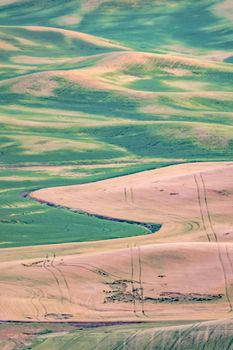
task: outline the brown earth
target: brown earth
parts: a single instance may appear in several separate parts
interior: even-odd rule
[[[233,186],[232,180],[233,163],[198,163],[178,165],[84,185],[61,187],[36,191],[30,195],[39,200],[117,218],[162,224],[162,228],[159,232],[136,237],[87,243],[75,243],[47,246],[4,249],[0,258],[1,291],[0,310],[0,319],[50,321],[124,321],[141,320],[145,321],[160,320],[205,320],[227,318],[232,316],[233,290],[233,244],[232,240],[233,230],[232,208]]]

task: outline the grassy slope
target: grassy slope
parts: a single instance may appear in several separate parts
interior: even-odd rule
[[[233,68],[231,63],[232,47],[232,25],[228,18],[218,14],[216,6],[221,2],[207,0],[196,2],[186,0],[165,2],[159,1],[101,1],[98,7],[91,2],[73,0],[68,3],[61,0],[32,1],[26,0],[2,6],[0,18],[1,70],[3,80],[0,85],[0,103],[1,143],[0,156],[1,194],[0,201],[1,207],[0,229],[1,247],[113,238],[144,233],[141,228],[118,223],[106,222],[61,210],[47,207],[20,197],[21,192],[42,187],[87,182],[183,161],[232,160],[233,136],[232,121],[233,111],[232,96]],[[135,56],[127,56],[122,64],[116,67],[111,53],[130,51],[159,52],[161,56],[138,60]],[[82,79],[74,81],[66,73],[83,69],[93,85],[82,84]],[[109,60],[110,71],[92,72],[93,67],[100,67],[103,59]],[[91,39],[81,39],[75,35],[79,31],[98,36]],[[214,54],[219,59],[225,59],[226,63],[207,61]],[[69,29],[69,33],[57,30],[48,31],[45,27]],[[108,83],[109,87],[97,88],[102,82]],[[42,27],[37,30],[27,27],[32,25]],[[138,91],[150,93],[145,96],[138,95]],[[63,166],[70,166],[69,170],[64,170]],[[114,47],[107,45],[109,39]],[[128,46],[126,50],[118,45]]]
[[[230,349],[232,345],[232,332],[229,321],[197,323],[196,324],[178,325],[169,328],[164,325],[154,325],[149,324],[125,326],[119,326],[98,328],[93,330],[84,330],[74,331],[64,335],[59,335],[46,338],[46,335],[34,342],[31,349],[40,350],[50,349],[53,350],[61,350],[66,349],[68,345],[70,350],[89,349],[92,343],[91,349],[103,350],[130,349],[146,349],[171,350],[175,349],[184,350],[190,349],[194,350],[198,350],[203,347],[208,350],[218,350],[219,348]],[[223,335],[219,338],[219,332]]]

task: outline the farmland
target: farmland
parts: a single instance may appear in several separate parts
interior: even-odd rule
[[[0,347],[7,350],[32,348],[36,350],[55,349],[159,349],[182,349],[232,349],[231,314],[233,306],[232,234],[233,88],[233,17],[231,0],[174,1],[150,0],[40,0],[1,0],[0,5],[0,247],[0,320],[20,323],[0,324]],[[82,330],[82,325],[73,327],[69,322],[97,323],[100,327]]]

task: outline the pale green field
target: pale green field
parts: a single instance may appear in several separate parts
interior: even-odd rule
[[[64,335],[60,334],[50,334],[39,337],[33,344],[31,348],[34,350],[61,350],[65,349],[76,350],[86,349],[109,350],[127,350],[141,349],[171,350],[175,349],[184,350],[190,349],[195,350],[205,349],[209,350],[232,349],[233,337],[231,322],[227,321],[219,321],[221,322],[190,323],[179,325],[175,323],[171,326],[164,324],[146,324],[140,325],[103,327],[89,330],[88,329],[73,331]]]

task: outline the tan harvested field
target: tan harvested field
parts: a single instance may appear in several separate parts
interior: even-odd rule
[[[218,240],[227,241],[232,239],[231,231],[233,235],[232,207],[233,187],[232,181],[233,169],[233,163],[201,163],[183,164],[144,172],[90,184],[59,187],[39,190],[31,193],[31,197],[43,201],[91,213],[122,219],[139,221],[149,223],[159,223],[163,225],[161,231],[155,235],[165,240],[178,241],[206,241],[208,237],[212,239],[214,229],[218,234]]]
[[[83,185],[44,189],[31,193],[31,197],[39,200],[106,216],[128,220],[135,220],[148,223],[161,223],[162,227],[159,232],[142,236],[90,243],[77,243],[36,247],[4,249],[0,258],[1,289],[0,320],[68,321],[125,321],[140,320],[147,321],[186,320],[207,320],[231,317],[233,298],[232,284],[233,280],[233,230],[232,207],[233,187],[232,183],[233,163],[225,163],[198,163],[178,165]]]
[[[67,319],[71,321],[98,321],[161,320],[189,320],[209,319],[227,317],[231,305],[225,297],[225,289],[223,273],[218,257],[219,251],[224,262],[224,268],[228,279],[227,284],[232,280],[232,272],[227,256],[226,244],[217,245],[213,243],[181,243],[144,246],[137,246],[106,252],[54,258],[52,253],[48,259],[1,263],[1,275],[5,282],[1,298],[1,320],[8,320],[63,321]],[[132,281],[136,291],[135,304],[132,300]],[[140,288],[143,288],[143,303],[140,298]],[[233,244],[228,244],[228,249],[231,254],[233,248]],[[140,275],[139,253],[141,257],[141,282]],[[133,280],[131,264],[133,262]],[[20,283],[16,281],[20,277]]]

